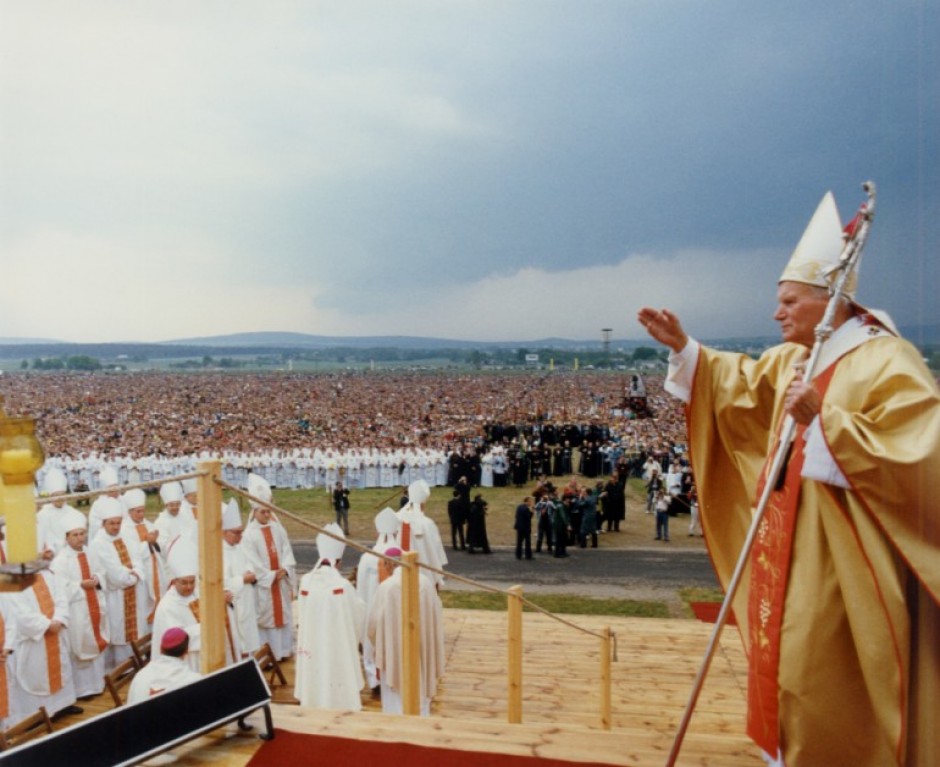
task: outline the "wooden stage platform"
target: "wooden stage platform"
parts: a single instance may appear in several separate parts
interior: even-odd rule
[[[296,705],[272,705],[276,728],[381,741],[398,741],[476,751],[494,751],[640,767],[664,765],[712,627],[694,620],[569,616],[573,623],[598,631],[608,625],[616,636],[616,660],[612,664],[612,729],[600,729],[599,640],[537,613],[524,614],[524,649],[523,724],[507,723],[506,640],[506,613],[449,609],[445,611],[447,669],[429,718],[384,716],[367,689],[363,694],[364,712],[356,713],[303,709]],[[758,751],[744,735],[746,675],[745,660],[736,629],[728,628],[713,662],[680,756],[679,765],[762,766]],[[179,765],[189,767],[243,767],[261,744],[255,736],[212,734],[176,750]],[[113,706],[107,695],[83,703],[88,717]],[[283,666],[292,688],[293,664]],[[289,697],[293,690],[275,690],[275,698]],[[260,730],[261,718],[257,713],[252,719]]]

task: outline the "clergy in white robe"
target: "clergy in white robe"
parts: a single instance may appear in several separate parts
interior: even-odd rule
[[[187,662],[192,670],[198,672],[200,668],[201,630],[198,611],[198,598],[196,592],[198,569],[198,552],[193,543],[181,539],[172,547],[168,560],[170,574],[172,578],[170,586],[157,606],[154,615],[152,641],[152,647],[161,648],[165,631],[175,627],[183,628],[189,637]]]
[[[368,635],[375,648],[375,660],[380,680],[383,712],[402,714],[402,619],[401,612],[402,590],[402,568],[384,559],[379,563],[380,577],[387,575],[378,586],[368,618]],[[430,579],[419,572],[420,658],[420,715],[430,715],[430,701],[436,693],[439,679],[443,676],[445,663],[443,631],[443,608],[437,592]],[[401,554],[401,549],[391,548],[384,551],[385,557],[398,558]]]
[[[67,529],[64,548],[59,551],[49,567],[55,574],[67,601],[69,616],[68,632],[71,666],[76,695],[80,698],[100,694],[104,689],[105,660],[110,634],[107,609],[102,585],[105,581],[104,570],[96,555],[85,550],[87,519],[79,512],[71,509],[64,523]]]
[[[261,646],[258,624],[257,595],[258,572],[263,571],[263,566],[254,559],[249,549],[241,544],[244,530],[238,503],[235,499],[231,499],[224,509],[222,517],[223,543],[223,581],[225,590],[232,595],[232,603],[234,607],[234,624],[243,658],[253,653]]]
[[[263,569],[258,573],[257,592],[258,621],[261,644],[268,643],[278,660],[289,658],[293,653],[293,623],[292,602],[295,589],[295,574],[296,562],[291,545],[283,526],[273,520],[273,515],[267,507],[254,504],[253,515],[244,534],[242,544]],[[269,504],[272,491],[265,481],[253,474],[249,476],[249,493]]]
[[[89,512],[88,538],[93,541],[101,528],[104,518],[103,513],[107,511],[113,511],[113,507],[107,503],[107,499],[119,499],[120,491],[115,488],[119,485],[117,472],[111,466],[104,466],[98,474],[97,484],[98,488],[106,491],[93,502]]]
[[[56,498],[67,493],[68,488],[66,475],[60,470],[54,467],[49,469],[43,478],[41,488],[41,494],[43,498],[48,498],[49,502],[42,505],[37,513],[38,533],[38,544],[40,551],[49,550],[54,554],[58,553],[64,545],[65,536],[64,521],[67,517],[69,511],[75,511],[75,508]]]
[[[64,593],[52,572],[45,570],[38,574],[32,586],[16,595],[15,601],[16,621],[16,638],[14,643],[15,681],[21,714],[25,716],[43,706],[51,716],[60,713],[82,713],[75,705],[76,697],[72,676],[68,645],[68,605]]]
[[[116,498],[105,497],[98,499],[102,504],[102,526],[88,548],[97,558],[104,570],[105,580],[103,585],[109,621],[110,645],[106,652],[105,668],[109,671],[132,655],[130,643],[150,632],[150,618],[149,597],[142,564],[133,556],[120,532],[125,510],[123,503]]]
[[[370,611],[372,602],[379,583],[378,572],[379,557],[365,553],[360,557],[357,569],[356,588],[366,607],[366,615]],[[378,535],[373,551],[380,553],[391,547],[398,547],[398,537],[399,521],[397,515],[390,507],[385,507],[376,517],[374,522]],[[376,693],[379,684],[374,657],[374,647],[368,637],[367,627],[364,623],[361,639],[363,665],[369,687]]]
[[[300,580],[298,603],[298,630],[295,687],[295,696],[302,706],[357,711],[361,709],[360,692],[364,684],[359,652],[359,642],[365,620],[365,605],[352,585],[337,569],[345,547],[342,528],[330,522],[317,537],[319,563]]]
[[[125,539],[129,548],[135,554],[142,564],[150,600],[149,611],[153,610],[168,587],[168,578],[159,542],[159,530],[145,518],[146,498],[143,490],[135,489],[123,493],[122,500],[127,510],[127,515],[123,521],[121,534]]]
[[[401,548],[405,551],[417,551],[421,563],[437,570],[442,570],[448,561],[436,522],[424,513],[423,508],[424,504],[430,496],[430,489],[426,481],[419,479],[410,484],[408,490],[408,503],[397,513],[402,526],[399,538]],[[444,577],[436,573],[427,572],[428,576],[439,589],[444,584]]]
[[[171,543],[181,536],[193,541],[196,541],[197,527],[190,513],[182,516],[181,509],[183,498],[182,488],[178,482],[169,482],[161,486],[160,495],[164,507],[153,523],[158,532],[157,544],[165,561]]]
[[[21,712],[20,700],[16,690],[15,677],[15,665],[13,659],[13,650],[16,636],[15,597],[12,592],[0,592],[0,728],[5,728],[17,722],[30,712]]]
[[[170,627],[163,635],[159,650],[148,664],[136,674],[129,688],[127,704],[134,704],[171,690],[177,689],[200,679],[200,673],[192,669],[187,660],[189,644],[189,637],[185,630],[179,627]]]

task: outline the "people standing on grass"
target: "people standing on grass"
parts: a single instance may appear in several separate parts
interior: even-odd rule
[[[488,539],[486,525],[487,503],[483,498],[481,494],[477,494],[471,503],[468,521],[467,539],[468,553],[473,554],[477,548],[486,554],[492,554]]]
[[[531,537],[534,501],[531,496],[527,496],[516,508],[514,527],[516,534],[515,556],[517,560],[521,560],[524,556],[527,561],[532,559]]]
[[[669,509],[671,502],[671,498],[662,487],[657,493],[654,503],[655,513],[656,533],[655,540],[669,541]]]

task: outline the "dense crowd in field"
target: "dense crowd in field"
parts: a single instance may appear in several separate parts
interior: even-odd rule
[[[262,474],[274,485],[300,487],[328,485],[339,476],[353,486],[399,486],[419,476],[434,484],[450,484],[454,454],[479,463],[475,484],[490,484],[488,468],[495,468],[497,484],[505,450],[524,454],[527,473],[561,474],[560,469],[583,470],[586,440],[599,454],[598,475],[611,465],[608,453],[666,453],[673,443],[684,441],[685,426],[682,406],[663,392],[661,377],[647,377],[644,394],[650,417],[639,417],[628,398],[631,375],[583,371],[504,374],[393,373],[281,374],[64,374],[56,373],[9,375],[0,380],[8,412],[33,415],[50,464],[66,469],[72,485],[79,481],[93,488],[96,470],[107,463],[119,470],[123,481],[155,479],[190,470],[198,459],[220,457],[229,480],[241,484],[250,469]],[[574,465],[554,464],[574,451]],[[504,481],[514,481],[511,468]]]

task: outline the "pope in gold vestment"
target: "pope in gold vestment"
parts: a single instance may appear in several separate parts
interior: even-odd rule
[[[940,765],[940,471],[940,396],[937,384],[912,344],[885,333],[849,350],[838,359],[817,419],[826,445],[848,487],[802,477],[784,603],[767,606],[782,613],[778,678],[780,747],[786,766]],[[761,470],[772,447],[794,363],[806,355],[806,346],[788,342],[767,351],[759,360],[700,347],[688,404],[690,451],[699,494],[702,524],[712,560],[723,586],[728,584],[749,527]],[[749,654],[749,566],[734,603],[734,612]]]

